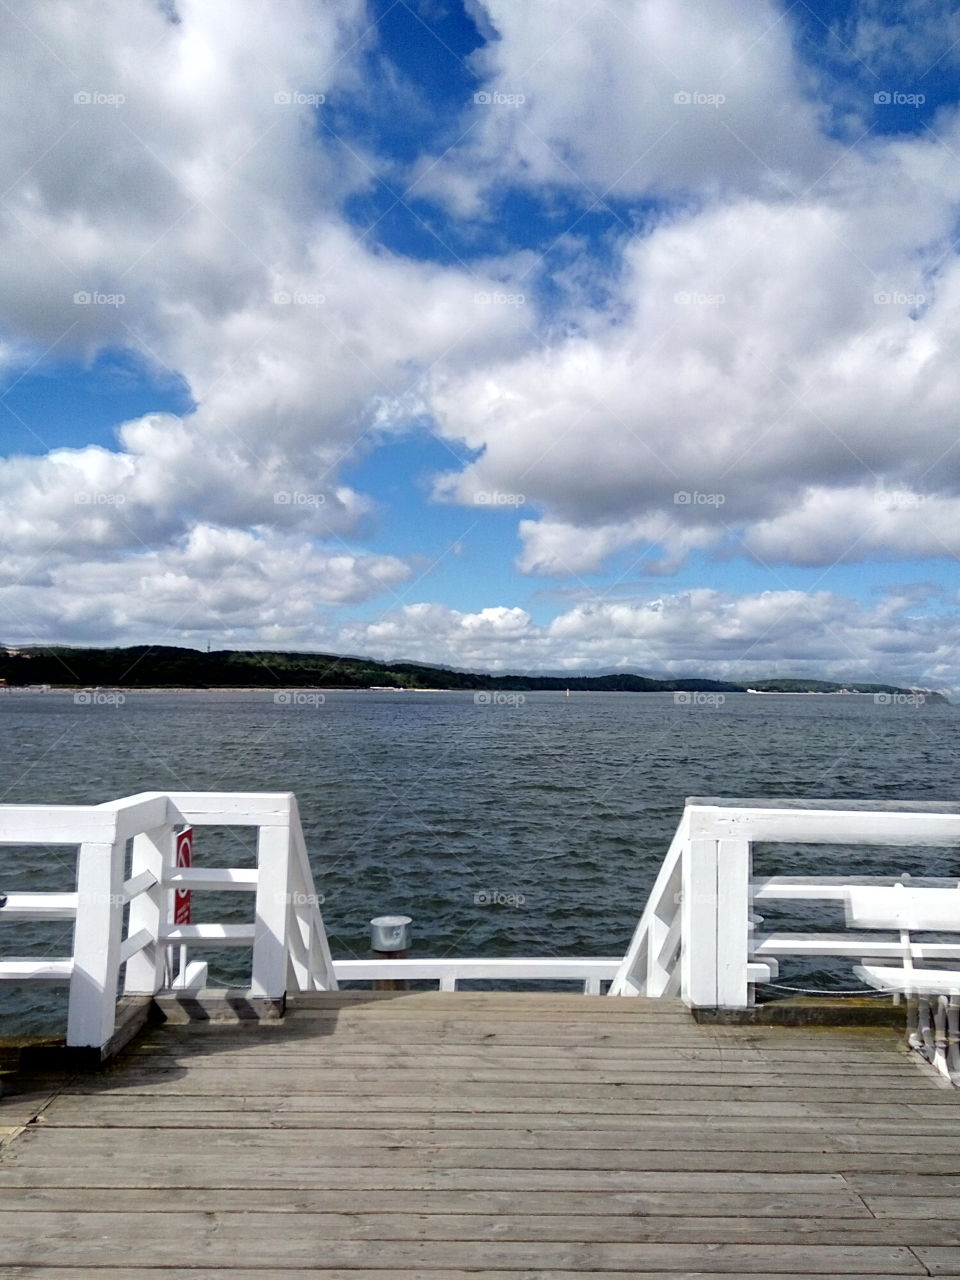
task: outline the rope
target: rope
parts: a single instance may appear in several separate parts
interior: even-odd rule
[[[825,996],[857,996],[873,998],[884,998],[890,993],[872,992],[864,988],[860,988],[849,990],[825,989],[818,989],[790,986],[778,983],[768,982],[762,986],[795,993]]]

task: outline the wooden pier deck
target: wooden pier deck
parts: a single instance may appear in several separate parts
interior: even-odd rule
[[[544,994],[347,993],[295,999],[279,1025],[161,1027],[139,1040],[117,1065],[101,1074],[32,1081],[33,1092],[3,1100],[0,1163],[0,1275],[41,1280],[78,1280],[111,1274],[142,1280],[208,1280],[229,1275],[258,1280],[304,1273],[327,1280],[547,1280],[753,1276],[960,1277],[960,1096],[904,1051],[895,1032],[879,1028],[798,1028],[698,1025],[678,1003]]]

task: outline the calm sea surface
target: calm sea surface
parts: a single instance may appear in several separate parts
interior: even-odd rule
[[[876,704],[870,696],[727,696],[722,705],[675,705],[673,695],[531,693],[522,704],[475,704],[472,693],[328,692],[318,705],[298,694],[278,703],[273,693],[126,694],[122,705],[77,705],[70,693],[0,695],[0,803],[94,803],[144,790],[291,790],[296,792],[334,956],[366,956],[370,916],[398,910],[414,918],[414,955],[617,955],[623,952],[688,796],[954,801],[960,762],[960,711],[951,706]],[[789,874],[900,871],[960,876],[956,850],[836,850],[784,847],[756,853],[760,869]],[[0,849],[0,891],[73,889],[76,857],[64,849]],[[47,1029],[60,1014],[60,993],[0,991],[5,1029]],[[60,926],[8,924],[0,936],[3,954],[67,954],[71,931]],[[199,830],[194,861],[222,865],[251,863],[249,833]],[[821,969],[783,968],[784,984],[850,986],[849,969],[828,965]],[[241,895],[195,899],[194,919],[227,911],[240,920],[252,901]],[[220,953],[211,976],[236,981],[243,953]],[[794,906],[767,921],[792,927],[811,923]]]

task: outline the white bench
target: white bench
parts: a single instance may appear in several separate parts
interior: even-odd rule
[[[960,888],[933,888],[900,883],[893,886],[849,886],[846,891],[847,923],[853,927],[892,930],[900,934],[900,954],[897,962],[880,964],[865,963],[854,968],[858,977],[872,987],[907,997],[909,1045],[955,1085],[960,1086],[960,969],[920,967],[916,964],[949,952],[956,967],[956,940],[952,944],[917,942],[911,935],[916,932],[960,934]]]

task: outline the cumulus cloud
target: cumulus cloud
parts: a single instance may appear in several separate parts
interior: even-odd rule
[[[507,170],[516,181],[528,185],[556,184],[589,199],[663,193],[705,196],[735,190],[781,189],[784,183],[812,181],[831,160],[833,148],[818,129],[819,105],[804,90],[783,8],[770,0],[743,5],[736,0],[718,0],[692,14],[682,0],[661,0],[656,5],[617,0],[594,6],[566,0],[518,5],[509,0],[472,0],[470,9],[489,40],[473,58],[482,82],[474,102],[470,146],[439,161],[425,162],[420,188],[449,199],[462,212],[476,212]]]
[[[213,642],[222,646],[276,645],[283,648],[316,643],[321,635],[325,609],[356,603],[399,586],[410,577],[409,567],[396,557],[357,554],[344,547],[339,552],[323,551],[300,537],[256,531],[227,530],[199,523],[177,540],[117,560],[88,558],[77,563],[49,557],[40,572],[26,557],[6,560],[0,573],[5,619],[5,639],[9,642],[59,641],[66,633],[76,642]]]
[[[24,368],[47,356],[85,361],[104,348],[130,348],[162,374],[173,370],[187,385],[197,407],[183,417],[156,413],[118,426],[116,448],[57,449],[39,457],[0,459],[0,511],[7,550],[43,559],[57,582],[61,567],[88,556],[97,566],[122,553],[173,550],[206,524],[232,531],[260,530],[245,550],[265,570],[288,530],[331,544],[355,532],[373,504],[340,481],[338,472],[377,440],[382,399],[401,400],[433,362],[495,357],[507,350],[520,324],[513,313],[477,304],[478,287],[492,282],[469,271],[410,261],[381,251],[351,230],[340,211],[344,198],[374,180],[362,147],[343,145],[322,131],[316,114],[359,87],[357,57],[373,37],[362,0],[331,6],[296,0],[279,8],[256,0],[186,0],[174,11],[144,0],[98,0],[91,6],[24,4],[6,25],[0,65],[7,83],[24,86],[3,98],[0,163],[8,183],[0,224],[0,322],[17,340],[9,358]],[[356,600],[383,589],[377,574],[350,572],[341,599]],[[110,607],[105,603],[104,631],[112,630]]]
[[[951,116],[940,139],[883,141],[848,156],[803,200],[739,198],[663,220],[654,230],[625,242],[618,308],[608,322],[456,377],[435,370],[431,400],[441,432],[479,452],[474,462],[437,480],[437,496],[466,502],[476,489],[519,490],[543,512],[542,527],[526,522],[519,565],[528,572],[555,572],[564,558],[571,573],[596,564],[607,551],[648,540],[658,518],[671,554],[734,536],[772,549],[772,536],[749,531],[801,511],[811,489],[901,489],[950,497],[960,494],[955,406],[960,398],[960,270],[952,246],[960,185],[947,147],[960,133]],[[873,521],[867,538],[861,505],[844,524],[815,529],[816,554],[803,538],[778,540],[778,556],[801,563],[887,549],[910,554],[925,540],[908,518]],[[548,553],[562,528],[566,555]]]
[[[936,688],[954,685],[957,647],[960,642],[960,614],[951,606],[937,618],[917,614],[929,591],[887,595],[871,607],[829,591],[778,590],[740,595],[703,588],[637,601],[600,601],[578,604],[540,625],[521,609],[489,609],[473,614],[437,605],[416,604],[396,610],[374,624],[353,627],[341,634],[350,651],[386,658],[402,654],[409,659],[497,671],[562,671],[621,670],[656,676],[703,675],[738,680],[768,676],[809,676],[813,670],[828,678],[921,683]]]

